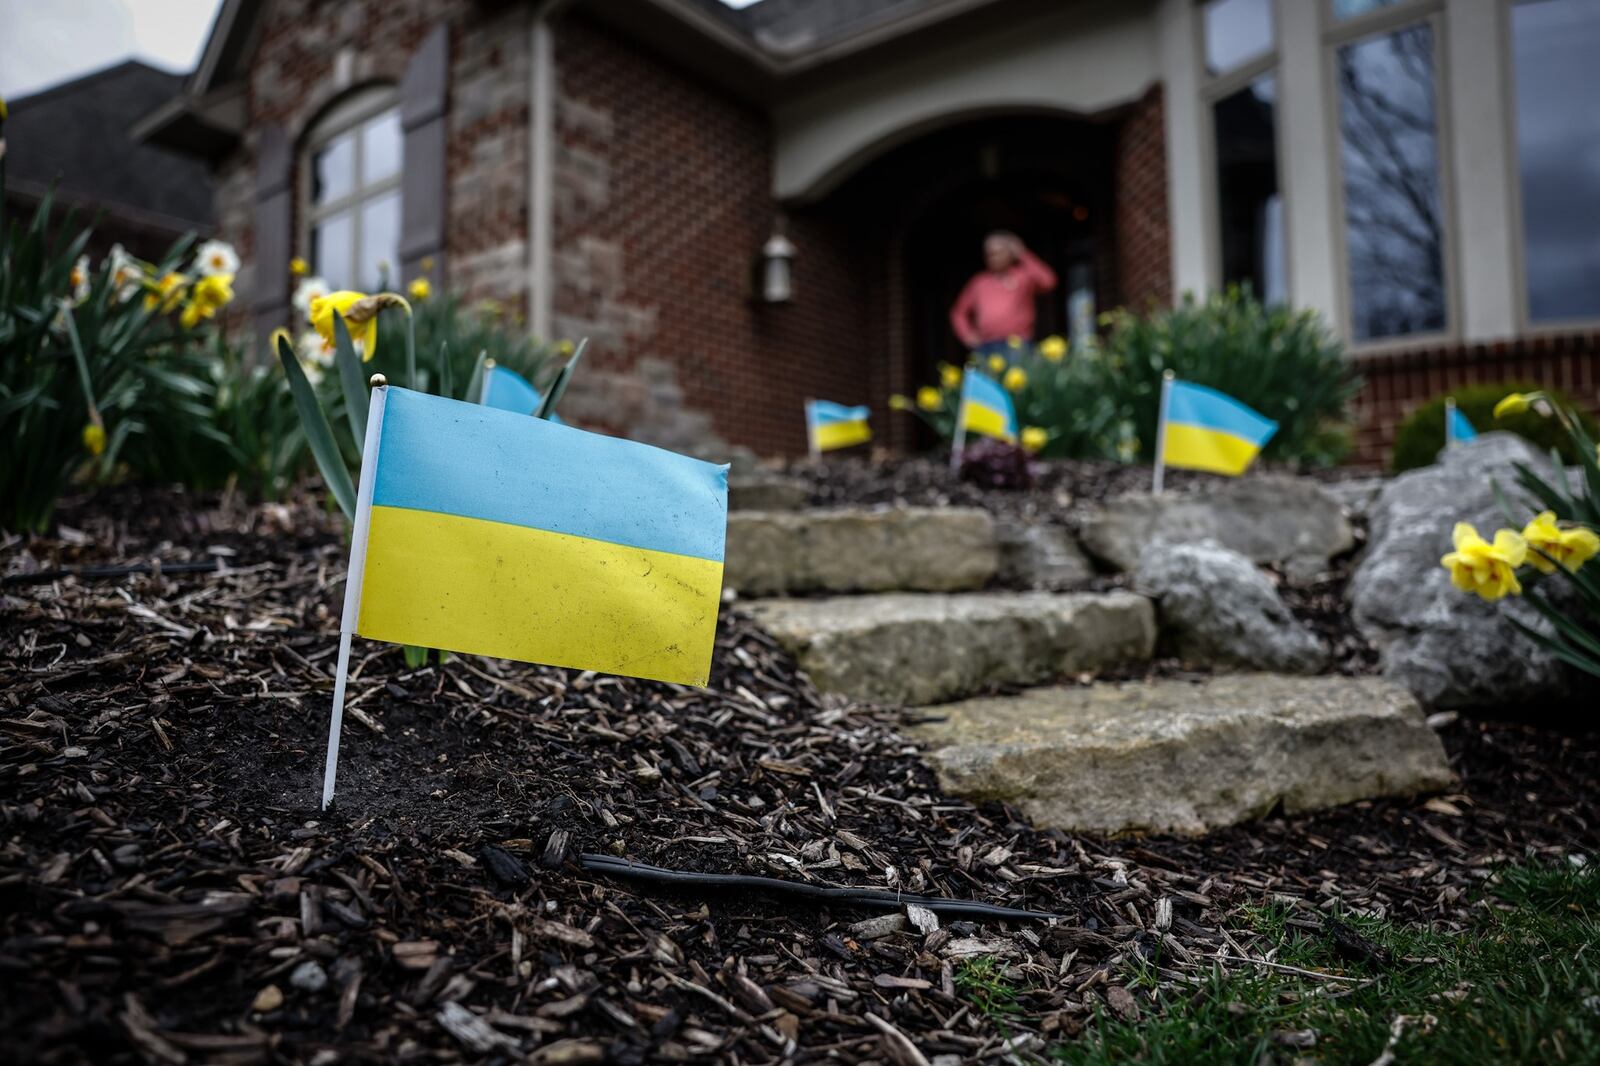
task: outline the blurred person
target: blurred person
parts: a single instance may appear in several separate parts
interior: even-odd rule
[[[1003,348],[1015,338],[1021,343],[1031,343],[1034,334],[1036,296],[1053,290],[1057,283],[1056,275],[1045,263],[1027,249],[1016,235],[1007,231],[993,231],[984,240],[985,269],[972,277],[963,289],[950,311],[950,322],[955,333],[968,348],[981,355]]]

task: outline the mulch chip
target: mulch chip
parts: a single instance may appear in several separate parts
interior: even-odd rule
[[[58,535],[0,544],[4,577],[70,566],[219,561],[221,570],[6,584],[0,599],[0,1037],[10,1062],[520,1060],[548,1063],[815,1059],[952,1062],[1037,1054],[1080,1031],[1098,1007],[1132,1019],[1150,1011],[1148,989],[1126,987],[1124,962],[1149,959],[1167,987],[1186,987],[1214,966],[1253,967],[1266,949],[1229,917],[1243,903],[1281,902],[1297,922],[1362,953],[1327,917],[1340,909],[1459,928],[1495,863],[1594,851],[1600,736],[1462,720],[1442,726],[1462,787],[1426,801],[1381,801],[1228,829],[1200,839],[1095,839],[1036,829],[1011,810],[946,797],[900,732],[901,712],[820,697],[787,656],[734,609],[721,620],[711,687],[700,690],[469,657],[408,671],[397,648],[359,641],[354,659],[336,808],[317,811],[345,553],[339,524],[309,501],[250,509],[227,500],[120,491],[64,509]],[[1063,915],[1053,922],[971,920],[912,907],[894,914],[827,902],[617,879],[579,865],[583,854],[616,856],[669,868],[949,897]],[[1020,990],[1015,1014],[1000,1028],[971,1007],[954,981],[966,959],[993,956]]]

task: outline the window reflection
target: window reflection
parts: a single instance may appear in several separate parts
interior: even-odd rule
[[[1545,0],[1515,5],[1511,10],[1517,144],[1524,231],[1524,257],[1529,315],[1534,322],[1600,317],[1600,110],[1594,102],[1600,98],[1600,5],[1591,0]]]
[[[1435,106],[1432,26],[1424,23],[1341,47],[1337,59],[1341,145],[1352,335],[1357,341],[1444,330],[1447,321],[1444,270],[1444,243]]]
[[[1273,75],[1266,75],[1217,102],[1214,109],[1215,148],[1219,202],[1219,231],[1223,282],[1246,284],[1265,302],[1281,302],[1285,297],[1282,206],[1277,177],[1275,122],[1276,83]]]
[[[312,195],[314,203],[324,203],[348,195],[355,186],[355,135],[345,135],[334,140],[314,155]]]
[[[1273,45],[1272,0],[1210,0],[1203,9],[1205,57],[1208,74],[1224,73],[1270,51]]]
[[[361,261],[358,265],[362,291],[372,291],[394,284],[398,262],[400,207],[399,191],[393,191],[368,202],[362,207],[361,222]]]
[[[342,212],[328,217],[313,225],[312,232],[311,262],[315,264],[316,271],[336,286],[345,286],[352,275],[352,256],[354,236],[353,218],[351,212]]]
[[[371,184],[399,173],[402,139],[398,111],[389,111],[372,120],[362,128],[362,184]]]

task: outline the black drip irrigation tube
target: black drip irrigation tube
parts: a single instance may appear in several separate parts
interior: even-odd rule
[[[999,906],[983,903],[862,888],[821,886],[756,875],[704,873],[668,869],[608,855],[585,853],[578,855],[579,866],[586,871],[608,874],[619,878],[692,888],[755,891],[896,912],[909,904],[919,906],[941,915],[967,918],[1040,921],[1063,918],[1058,914]]]

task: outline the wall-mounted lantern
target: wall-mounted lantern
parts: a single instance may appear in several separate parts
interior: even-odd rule
[[[783,219],[776,222],[772,233],[764,244],[761,252],[760,299],[769,304],[787,303],[793,300],[792,263],[796,250],[794,244],[785,236]]]

